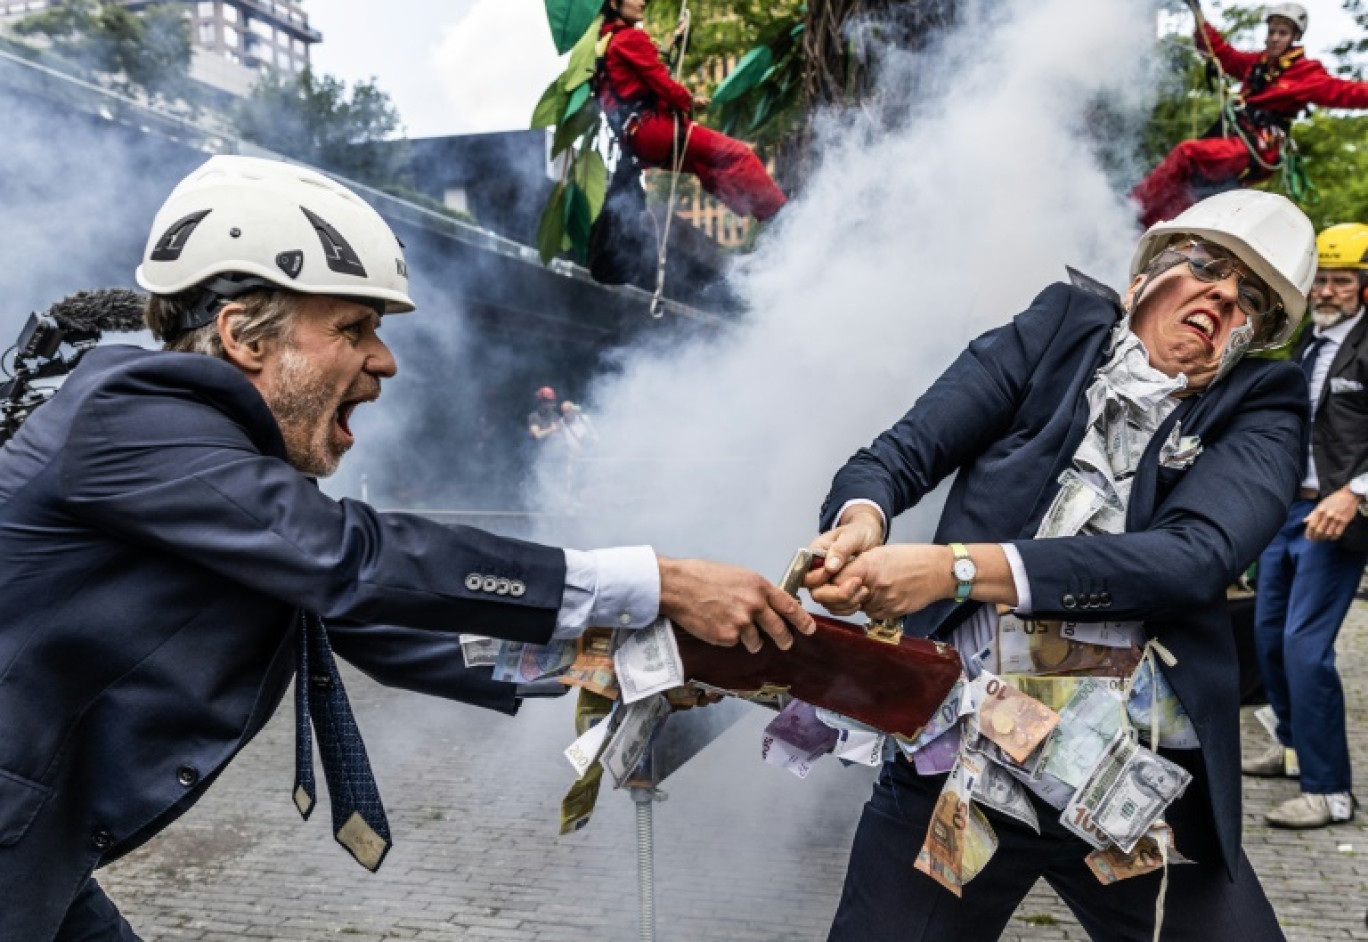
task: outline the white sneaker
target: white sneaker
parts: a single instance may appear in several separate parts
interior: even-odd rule
[[[1350,821],[1353,817],[1357,802],[1350,793],[1322,794],[1310,794],[1304,793],[1283,803],[1265,815],[1266,822],[1273,827],[1296,829],[1311,829]]]

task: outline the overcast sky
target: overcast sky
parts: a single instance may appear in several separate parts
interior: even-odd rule
[[[391,0],[383,4],[370,0],[310,0],[306,4],[312,24],[324,34],[324,41],[313,49],[314,68],[353,83],[374,77],[397,105],[410,137],[525,128],[541,91],[560,70],[545,18],[543,0]],[[1302,0],[1310,12],[1309,51],[1319,55],[1354,27],[1337,0]]]

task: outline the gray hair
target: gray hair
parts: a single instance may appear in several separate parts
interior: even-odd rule
[[[216,320],[194,330],[177,332],[175,328],[181,315],[195,306],[201,296],[201,289],[195,288],[173,295],[150,295],[144,316],[147,326],[167,351],[194,353],[225,359],[225,351],[219,334]],[[239,342],[250,343],[290,336],[298,303],[298,296],[290,291],[253,291],[233,300],[244,309],[230,317],[230,332]]]

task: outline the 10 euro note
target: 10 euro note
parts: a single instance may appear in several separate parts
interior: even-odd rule
[[[982,682],[984,697],[979,706],[978,721],[981,734],[996,744],[1017,763],[1024,763],[1060,722],[1058,713],[997,677],[982,673],[976,682]]]

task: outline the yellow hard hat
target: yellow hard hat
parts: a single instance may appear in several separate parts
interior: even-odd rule
[[[1357,223],[1347,223],[1328,227],[1317,236],[1318,266],[1324,269],[1368,269],[1368,225]]]

